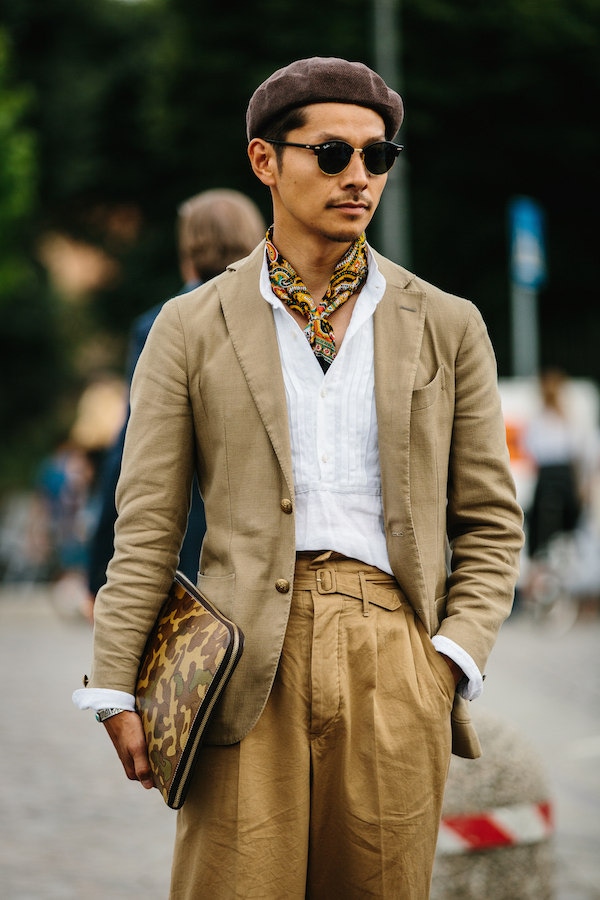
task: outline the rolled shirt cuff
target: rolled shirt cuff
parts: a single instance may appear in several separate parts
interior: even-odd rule
[[[108,708],[119,708],[129,711],[135,711],[135,697],[125,692],[111,689],[89,688],[81,688],[73,692],[72,699],[73,703],[80,709],[91,709],[95,711]]]
[[[452,659],[461,669],[465,677],[459,682],[456,692],[466,700],[473,700],[480,696],[483,690],[483,678],[477,666],[470,655],[461,647],[452,640],[442,635],[436,635],[431,639],[436,650]]]

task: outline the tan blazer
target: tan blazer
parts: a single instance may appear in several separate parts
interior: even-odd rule
[[[272,310],[258,292],[263,246],[202,287],[168,301],[156,320],[136,369],[131,396],[131,411],[117,496],[115,554],[108,570],[108,580],[97,599],[92,685],[133,692],[141,651],[177,565],[193,474],[196,469],[206,508],[207,531],[202,550],[199,585],[208,597],[246,632],[245,651],[210,729],[211,742],[236,743],[254,726],[266,702],[279,660],[289,612],[295,560],[292,462],[285,396]],[[511,607],[522,538],[522,513],[516,502],[497,387],[494,355],[481,316],[471,303],[442,292],[384,258],[376,256],[388,287],[375,312],[375,377],[385,529],[390,563],[402,589],[431,636],[439,631],[463,646],[483,672],[495,638]],[[454,752],[478,756],[479,746],[464,701],[458,697],[453,713]],[[447,574],[447,534],[452,547],[452,575]]]

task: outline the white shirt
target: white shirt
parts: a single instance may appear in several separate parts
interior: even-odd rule
[[[369,250],[367,278],[358,297],[341,347],[326,373],[321,369],[305,334],[283,303],[272,291],[266,257],[260,275],[260,294],[272,306],[280,353],[289,419],[295,493],[296,550],[334,550],[351,558],[357,558],[392,575],[384,533],[374,380],[374,345],[373,314],[385,291],[386,282]],[[431,639],[436,649],[453,659],[466,675],[458,690],[466,699],[474,699],[481,693],[483,685],[481,673],[470,655],[447,637],[435,636]],[[91,688],[76,691],[72,699],[81,708],[97,709],[112,706],[134,710],[135,698],[122,692]]]
[[[280,299],[272,292],[266,262],[261,273],[260,288],[262,296],[272,305],[280,353],[289,419],[295,491],[296,550],[335,550],[351,558],[356,558],[392,574],[387,552],[383,524],[377,421],[374,398],[374,356],[373,313],[385,290],[385,280],[372,260],[369,267],[369,276],[358,297],[341,348],[325,374],[322,369],[304,332]]]

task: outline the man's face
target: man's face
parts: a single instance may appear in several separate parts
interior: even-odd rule
[[[283,152],[280,166],[274,163],[272,170],[273,180],[271,186],[274,206],[275,242],[285,236],[286,241],[304,237],[344,244],[351,242],[365,230],[375,212],[387,179],[387,175],[372,175],[366,169],[359,153],[354,153],[348,166],[342,173],[332,176],[322,173],[314,152],[302,148],[286,147]],[[369,108],[340,103],[323,103],[306,106],[306,121],[304,125],[288,133],[286,141],[305,144],[319,144],[332,140],[342,140],[357,148],[363,148],[374,142],[385,140],[385,125],[380,115]]]

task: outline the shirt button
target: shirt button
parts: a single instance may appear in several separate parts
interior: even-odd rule
[[[291,514],[293,510],[293,505],[290,499],[285,498],[281,500],[280,506],[283,512],[287,514]]]
[[[327,463],[328,461],[328,456],[325,454],[323,454],[321,458],[321,459],[323,463]]]
[[[288,580],[284,579],[278,579],[275,583],[276,590],[280,593],[288,593],[290,589],[290,584]]]

